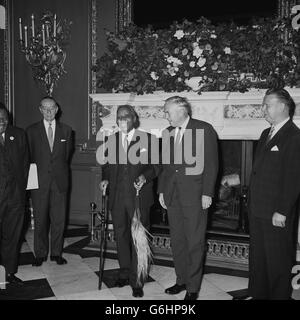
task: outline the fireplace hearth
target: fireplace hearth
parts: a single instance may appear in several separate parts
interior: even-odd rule
[[[96,146],[98,141],[103,140],[103,136],[113,133],[117,129],[115,119],[118,106],[126,103],[134,106],[140,118],[141,128],[159,136],[164,128],[168,126],[168,122],[164,117],[163,106],[165,99],[175,95],[185,96],[191,103],[193,117],[211,123],[217,132],[219,140],[220,168],[214,204],[211,208],[207,234],[207,257],[206,264],[210,265],[244,270],[248,269],[249,240],[247,214],[247,187],[249,183],[256,140],[258,139],[262,131],[269,126],[263,117],[261,105],[265,90],[254,90],[244,93],[216,92],[205,92],[200,95],[192,92],[169,93],[161,92],[155,92],[151,94],[141,95],[120,93],[116,94],[90,94],[93,101],[90,113],[90,135]],[[151,229],[153,236],[152,243],[155,257],[159,259],[171,260],[171,246],[166,212],[157,203],[153,206],[151,216],[152,220]],[[300,128],[300,89],[288,89],[296,104],[296,110],[294,121]],[[113,229],[109,229],[108,234],[108,251],[116,252]],[[101,209],[101,203],[98,202],[98,209]]]

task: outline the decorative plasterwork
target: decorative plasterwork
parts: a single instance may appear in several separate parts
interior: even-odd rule
[[[161,92],[155,92],[152,94],[139,95],[126,93],[110,94],[90,94],[97,108],[96,128],[97,132],[96,140],[101,140],[102,133],[109,134],[117,130],[116,121],[116,111],[119,105],[126,104],[130,104],[135,107],[140,119],[141,128],[159,136],[164,128],[168,126],[168,122],[164,116],[163,106],[164,102],[168,97],[176,95],[185,96],[190,102],[192,106],[192,113],[194,118],[206,121],[212,124],[217,132],[220,139],[227,139],[254,140],[258,139],[263,129],[267,128],[270,125],[264,120],[264,116],[262,110],[262,103],[265,90],[251,90],[250,92],[244,93],[216,92],[206,92],[200,95],[192,92],[169,93]],[[295,123],[300,127],[300,89],[288,89],[296,103],[297,107],[294,119]]]

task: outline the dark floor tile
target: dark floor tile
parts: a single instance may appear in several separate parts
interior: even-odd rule
[[[221,274],[224,275],[228,275],[232,276],[248,278],[249,276],[249,275],[248,271],[231,269],[227,268],[212,266],[205,266],[204,269],[204,274],[213,273]]]
[[[38,279],[34,280],[25,281],[23,286],[12,285],[8,284],[5,289],[0,290],[0,300],[29,300],[45,298],[53,297],[54,294],[47,280],[45,279]]]
[[[115,287],[115,283],[119,276],[119,269],[112,269],[108,270],[104,270],[103,275],[102,281],[108,288],[112,288]],[[155,281],[152,277],[148,276],[148,278],[146,282],[153,282]],[[99,278],[99,271],[95,271],[96,274]]]
[[[32,264],[35,258],[33,253],[31,252],[23,252],[25,253],[20,253],[19,258],[19,265],[27,265]]]
[[[243,289],[239,290],[236,290],[228,292],[226,292],[234,298],[242,298],[247,296],[248,294],[248,289]]]
[[[88,236],[89,234],[88,226],[82,226],[84,227],[73,229],[67,229],[64,234],[64,237],[69,237],[84,236]]]

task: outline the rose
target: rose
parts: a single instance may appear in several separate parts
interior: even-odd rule
[[[230,47],[225,47],[224,50],[225,54],[231,54],[231,50]]]
[[[205,65],[206,61],[206,59],[202,57],[200,57],[197,63],[198,66],[201,67]]]

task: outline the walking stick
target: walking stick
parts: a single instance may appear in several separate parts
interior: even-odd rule
[[[106,241],[106,237],[107,217],[107,202],[106,191],[106,187],[102,189],[102,209],[100,213],[100,227],[101,225],[100,232],[100,251],[99,272],[99,277],[98,290],[101,290],[102,284],[103,273],[104,265],[104,253]]]

